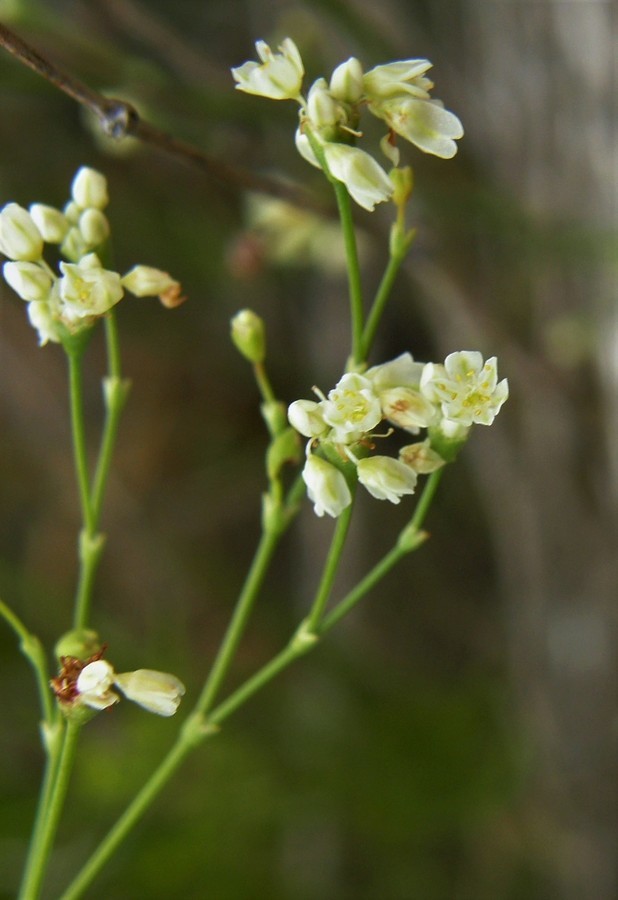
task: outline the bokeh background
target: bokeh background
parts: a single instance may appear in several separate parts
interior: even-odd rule
[[[148,120],[225,162],[307,186],[318,203],[332,203],[325,182],[295,154],[295,108],[235,93],[228,68],[252,57],[254,40],[296,39],[312,80],[354,54],[368,67],[397,58],[428,57],[435,64],[436,95],[461,117],[467,132],[455,161],[444,162],[404,148],[418,182],[410,215],[420,234],[393,297],[372,362],[410,350],[421,360],[469,347],[498,357],[512,395],[492,429],[477,428],[459,463],[447,472],[428,523],[433,538],[389,577],[319,649],[280,677],[191,758],[87,896],[109,900],[200,900],[610,900],[616,896],[616,658],[618,377],[616,292],[617,134],[617,6],[604,0],[327,0],[291,3],[285,0],[2,0],[0,18],[65,69],[100,91],[131,100]],[[181,278],[190,301],[171,313],[152,301],[124,302],[119,310],[126,373],[134,379],[103,522],[109,540],[98,583],[95,622],[118,668],[154,667],[178,673],[194,698],[220,638],[258,534],[265,439],[250,371],[228,341],[229,318],[249,305],[268,322],[270,376],[284,401],[306,396],[315,382],[327,391],[340,375],[348,350],[345,277],[327,250],[296,261],[248,219],[247,193],[233,180],[219,181],[146,145],[110,145],[78,105],[1,51],[0,56],[0,201],[64,203],[74,171],[84,163],[106,172],[118,269],[144,261]],[[1,298],[0,593],[49,648],[70,623],[78,516],[69,445],[64,357],[57,347],[38,348],[21,302],[3,285]],[[53,899],[172,741],[175,725],[126,704],[87,727],[46,894]],[[41,767],[34,682],[7,628],[0,629],[2,696],[0,791],[0,898],[15,895]],[[273,568],[228,687],[234,685],[282,646],[309,602],[333,523],[315,519],[307,503]],[[387,549],[411,510],[367,500],[360,509],[338,592]],[[375,286],[383,264],[389,212],[359,213],[366,285]],[[95,339],[89,351],[88,416],[94,443],[100,415],[101,346]]]

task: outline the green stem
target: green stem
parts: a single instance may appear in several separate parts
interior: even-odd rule
[[[326,633],[354,608],[359,601],[406,555],[415,550],[423,543],[427,536],[421,529],[436,492],[443,470],[439,469],[432,473],[426,482],[412,518],[406,527],[402,530],[396,544],[349,593],[335,607],[324,619],[318,629],[318,633],[322,635]]]
[[[350,196],[344,183],[335,178],[330,171],[322,143],[313,133],[310,127],[305,122],[305,132],[315,156],[326,176],[331,183],[334,190],[343,234],[347,265],[349,290],[351,324],[352,350],[351,357],[354,364],[359,366],[364,360],[362,353],[362,344],[364,315],[360,269],[355,231]]]
[[[66,890],[61,896],[60,900],[75,900],[80,897],[128,834],[143,815],[179,767],[195,744],[193,740],[183,737],[188,733],[184,730],[181,736],[168,753],[151,777],[124,812]]]
[[[28,631],[16,614],[0,599],[0,614],[14,631],[19,639],[20,643],[20,650],[32,666],[35,674],[43,718],[48,728],[52,726],[55,716],[55,711],[49,688],[49,677],[44,650],[38,639]]]
[[[350,504],[338,518],[319,586],[306,622],[308,631],[311,633],[317,630],[330,595],[350,526],[353,504]]]
[[[95,522],[93,509],[90,496],[88,465],[83,408],[83,397],[82,362],[83,350],[81,349],[67,351],[69,366],[70,396],[70,402],[73,448],[82,517],[86,533],[91,536],[95,533]]]
[[[41,795],[41,799],[29,855],[26,866],[18,900],[36,900],[40,892],[48,860],[68,788],[79,733],[82,726],[69,721],[63,729],[62,738],[58,743],[58,755],[53,755],[48,761],[48,765]]]
[[[254,363],[253,368],[254,376],[263,401],[268,403],[276,401],[276,397],[273,390],[267,375],[265,367],[263,363]]]
[[[405,257],[405,253],[391,255],[379,286],[365,325],[360,343],[362,359],[366,360],[369,355],[384,309],[390,295],[394,282]]]
[[[261,586],[273,554],[282,533],[277,530],[270,530],[263,533],[228,627],[195,709],[204,715],[211,706],[232,662],[245,629],[259,590]]]
[[[352,361],[358,365],[364,361],[363,348],[363,321],[364,317],[361,280],[356,237],[352,213],[350,197],[346,187],[342,182],[332,179],[332,182],[336,197],[343,235],[347,262],[352,338]]]

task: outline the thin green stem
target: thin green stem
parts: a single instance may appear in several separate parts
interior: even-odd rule
[[[36,900],[40,892],[48,860],[52,847],[69,784],[79,733],[82,727],[76,723],[68,722],[63,730],[57,757],[53,756],[49,760],[41,796],[41,801],[29,854],[18,900]]]
[[[73,448],[82,517],[86,532],[91,536],[95,533],[95,520],[90,495],[88,464],[83,407],[82,350],[67,351],[69,366],[70,400],[71,417]]]
[[[216,681],[213,666],[208,694],[204,690],[179,737],[157,769],[112,828],[59,900],[76,900],[81,896],[180,766],[192,748],[214,733],[224,721],[297,659],[317,646],[320,637],[333,627],[383,575],[387,573],[402,556],[419,546],[425,536],[416,530],[414,537],[409,535],[390,551],[317,627],[317,634],[313,633],[308,620],[303,623],[288,645],[242,684],[226,699],[213,709],[206,718],[204,714],[209,707],[230,661],[227,651],[221,654]],[[422,505],[422,513],[414,517],[420,525],[428,509],[438,483],[436,478],[432,487],[426,484],[427,499]],[[253,566],[257,573],[262,570],[258,561],[267,550],[259,547]],[[333,557],[340,538],[344,538],[346,529],[342,526],[341,534],[333,543],[331,550]],[[230,627],[227,637],[229,650],[236,642]],[[322,604],[320,587],[316,598]],[[329,593],[324,587],[324,597]]]
[[[61,896],[60,900],[75,900],[80,897],[149,807],[179,767],[194,745],[194,741],[183,738],[183,732],[151,777],[112,828],[93,854]]]
[[[342,182],[332,179],[343,233],[347,264],[351,322],[352,351],[351,356],[355,364],[361,364],[364,360],[362,345],[363,341],[363,325],[364,317],[360,269],[355,231],[352,213],[350,197],[346,187]]]
[[[4,602],[0,600],[0,614],[14,631],[19,639],[21,652],[31,664],[35,674],[43,719],[47,726],[51,727],[55,717],[55,709],[53,705],[49,688],[49,677],[44,650],[38,639],[30,633],[18,617]]]
[[[211,706],[232,662],[245,629],[258,593],[263,581],[273,554],[281,536],[281,532],[273,530],[263,532],[233,614],[195,709],[204,715]]]
[[[431,473],[425,484],[423,491],[418,501],[409,527],[419,532],[424,522],[434,498],[441,480],[444,471],[443,467]]]
[[[390,295],[394,282],[405,257],[405,254],[391,254],[366,321],[361,340],[361,356],[365,361],[368,357],[385,307]]]
[[[334,190],[343,234],[346,257],[348,277],[350,306],[352,348],[351,357],[354,364],[359,366],[364,360],[362,353],[362,345],[364,314],[361,279],[355,228],[353,220],[350,196],[344,183],[335,178],[330,171],[322,143],[313,133],[310,127],[305,122],[305,132],[315,156],[326,176],[331,183]]]
[[[271,403],[276,401],[276,397],[269,380],[263,363],[254,363],[253,368],[254,376],[263,401],[267,403]]]
[[[353,504],[350,504],[338,518],[323,571],[321,580],[306,622],[308,631],[313,632],[317,630],[324,613],[332,588],[335,579],[349,529],[352,514]]]

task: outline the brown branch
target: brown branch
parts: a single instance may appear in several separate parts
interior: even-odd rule
[[[121,99],[107,97],[91,88],[73,76],[62,71],[0,22],[0,45],[22,63],[93,113],[98,120],[103,132],[116,140],[131,136],[198,168],[207,175],[230,187],[264,193],[327,215],[332,214],[300,187],[229,164],[204,153],[198,148],[163,131],[141,118],[134,106]]]

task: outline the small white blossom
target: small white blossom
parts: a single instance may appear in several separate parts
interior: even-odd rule
[[[394,189],[393,183],[386,173],[373,157],[361,149],[340,143],[326,143],[324,149],[327,165],[333,177],[344,183],[351,196],[360,206],[369,211],[373,211],[376,204],[386,201],[392,196]]]
[[[61,262],[60,266],[63,276],[58,283],[63,317],[69,323],[87,317],[104,315],[124,296],[119,273],[103,269],[96,255],[92,253],[81,259],[79,264]]]
[[[105,208],[109,201],[106,177],[95,170],[88,167],[81,167],[74,177],[71,188],[71,193],[73,200],[82,210],[91,207],[101,210]]]
[[[419,388],[421,376],[424,368],[424,363],[415,362],[410,352],[405,352],[389,362],[372,367],[365,372],[364,376],[370,380],[375,390],[379,392],[391,388],[402,387]]]
[[[78,694],[78,703],[86,705],[96,710],[105,709],[119,701],[119,696],[111,690],[114,680],[114,670],[110,663],[105,660],[99,659],[84,666],[77,678],[76,687]]]
[[[237,89],[252,94],[272,99],[298,99],[304,74],[304,68],[301,56],[295,44],[290,38],[285,38],[279,48],[280,53],[274,53],[264,41],[257,41],[255,47],[261,63],[253,61],[246,62],[241,66],[231,70]]]
[[[171,674],[145,669],[141,669],[131,672],[114,675],[114,683],[123,693],[126,697],[149,711],[162,716],[169,717],[175,713],[185,692],[185,688],[181,681]]]
[[[116,673],[112,665],[106,660],[98,659],[84,665],[75,682],[76,696],[72,702],[98,710],[104,709],[118,702],[121,697],[111,689],[115,686],[120,689],[126,697],[149,711],[167,717],[175,713],[185,692],[184,684],[173,675],[153,670],[142,669],[126,673]]]
[[[446,159],[452,158],[457,152],[455,141],[463,136],[463,128],[459,119],[452,113],[448,111],[437,101],[420,100],[410,96],[391,98],[368,107],[374,114],[385,121],[392,130],[425,152]]]
[[[428,363],[425,367],[421,380],[421,392],[432,402],[439,404],[443,417],[465,427],[475,424],[490,425],[508,397],[508,380],[504,379],[498,383],[497,376],[497,361],[495,356],[484,362],[481,353],[474,351],[459,351],[448,355],[443,365]]]
[[[9,203],[3,207],[0,213],[0,251],[11,260],[24,261],[37,261],[41,259],[43,248],[43,239],[33,219],[28,211],[16,203]]]
[[[385,499],[397,505],[403,495],[414,493],[418,476],[415,471],[404,463],[390,457],[379,455],[358,460],[357,469],[358,479],[373,497],[380,499]]]
[[[432,63],[425,59],[410,59],[377,66],[365,73],[363,77],[363,85],[365,93],[370,100],[385,99],[403,93],[422,99],[429,99],[429,90],[434,86],[430,79],[424,77],[425,73],[432,67]]]
[[[435,404],[431,402],[421,394],[419,390],[406,387],[394,387],[380,392],[379,397],[383,416],[393,424],[410,432],[416,434],[420,428],[425,428],[435,423],[439,415],[439,411]]]
[[[329,392],[327,400],[322,401],[322,412],[324,420],[334,431],[332,438],[335,442],[349,443],[358,440],[360,436],[372,430],[383,419],[379,400],[373,389],[370,381],[363,376],[355,373],[347,373],[340,380],[334,389]]]
[[[399,459],[408,466],[412,467],[418,474],[428,474],[440,468],[445,465],[445,460],[441,457],[439,453],[432,448],[429,439],[402,447],[399,452]]]
[[[325,513],[334,518],[338,517],[350,504],[352,500],[351,493],[345,478],[341,471],[324,459],[314,454],[310,454],[307,458],[302,474],[303,479],[306,485],[309,498],[314,504],[314,511],[321,518]]]
[[[39,301],[46,300],[50,292],[53,280],[51,274],[38,263],[18,261],[20,262],[6,262],[3,267],[3,274],[5,279],[22,300],[29,301]]]

